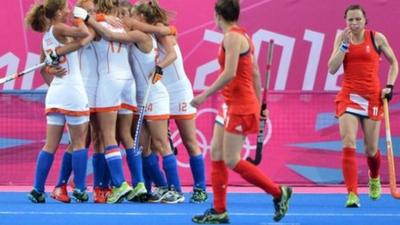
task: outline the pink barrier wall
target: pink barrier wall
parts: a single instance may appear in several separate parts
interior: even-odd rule
[[[267,42],[273,38],[277,45],[274,56],[270,89],[277,91],[270,99],[271,117],[265,154],[261,167],[274,179],[284,182],[307,184],[316,183],[340,183],[340,144],[337,125],[332,114],[334,110],[332,91],[338,90],[341,80],[341,70],[335,75],[328,74],[327,61],[330,55],[335,35],[346,25],[343,16],[344,9],[352,2],[343,0],[331,1],[308,0],[304,1],[276,0],[242,0],[241,24],[246,27],[255,44],[261,72],[265,72]],[[196,92],[201,91],[216,78],[218,69],[216,57],[222,35],[216,28],[213,21],[213,9],[214,1],[183,1],[159,0],[165,7],[176,12],[174,23],[179,30],[178,39],[184,55],[186,69]],[[33,0],[22,0],[18,1],[5,1],[0,11],[1,40],[0,45],[0,77],[22,70],[38,63],[41,35],[24,29],[23,18]],[[400,2],[395,0],[362,0],[358,2],[365,7],[369,22],[368,26],[385,34],[396,54],[400,56],[400,29],[394,29],[392,21],[397,21],[398,14],[396,10],[400,8]],[[213,97],[200,111],[198,117],[198,138],[207,159],[215,110],[218,106],[218,97]],[[1,90],[28,90],[45,88],[43,81],[38,73],[33,73],[18,80],[0,86]],[[42,117],[33,129],[39,129],[31,134],[12,133],[2,128],[1,137],[36,140],[33,151],[37,151],[44,139],[44,121]],[[191,183],[190,171],[184,163],[188,161],[176,131],[172,135],[180,151],[179,156],[184,183]],[[31,184],[32,174],[25,177],[7,177],[3,174],[0,178],[0,184],[9,183]],[[3,165],[11,159],[5,157],[4,152],[34,147],[30,145],[8,148],[0,152],[0,161]],[[254,154],[254,137],[251,137],[248,145],[244,147],[243,155]],[[385,83],[388,66],[387,62],[383,60],[381,71],[381,80]],[[238,176],[232,176],[231,181],[237,184],[245,183]],[[31,156],[27,169],[33,170],[35,156]],[[365,163],[361,163],[363,178],[360,182],[365,182]],[[398,129],[394,126],[395,145],[397,142]],[[9,120],[8,112],[4,112],[3,118],[4,122]],[[394,101],[394,110],[398,109],[397,95]],[[24,104],[32,104],[24,102],[14,106],[16,110]],[[396,121],[399,112],[395,111],[393,121]],[[361,161],[362,149],[360,144],[359,155]],[[380,145],[384,148],[383,138]],[[22,121],[29,118],[17,118]],[[386,174],[386,162],[383,170]],[[38,132],[43,135],[37,138]]]

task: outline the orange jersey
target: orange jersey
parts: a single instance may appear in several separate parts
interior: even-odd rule
[[[343,63],[344,69],[344,78],[342,86],[344,90],[360,94],[361,95],[366,95],[378,93],[380,92],[380,83],[378,74],[379,72],[380,58],[379,53],[375,50],[375,46],[371,37],[371,32],[375,33],[369,30],[365,30],[363,43],[355,45],[354,44],[350,44],[348,53],[346,53]]]
[[[258,102],[253,84],[253,57],[254,47],[252,42],[248,36],[243,28],[237,27],[233,27],[227,32],[236,32],[246,37],[248,41],[250,46],[248,51],[240,55],[236,75],[233,80],[232,80],[223,88],[222,93],[225,101],[228,106],[228,114],[233,114],[246,115],[255,113],[259,113],[260,107]],[[224,70],[225,62],[225,50],[222,43],[218,59],[222,71]]]

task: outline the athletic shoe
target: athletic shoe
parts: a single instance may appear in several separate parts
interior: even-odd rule
[[[178,192],[172,188],[172,189],[167,192],[161,202],[163,203],[172,204],[180,203],[184,202],[185,198],[184,198],[183,194]]]
[[[154,192],[151,193],[149,197],[148,202],[151,202],[156,203],[161,202],[168,192],[168,188],[164,187],[156,187]]]
[[[34,203],[45,203],[45,193],[43,192],[39,192],[35,189],[33,189],[29,194],[28,192],[28,196],[27,194],[29,200]]]
[[[273,218],[276,222],[280,221],[285,215],[287,213],[289,206],[289,201],[291,197],[292,193],[292,188],[286,186],[282,186],[280,187],[281,191],[282,195],[281,195],[280,199],[273,199],[273,202],[275,210],[275,214]]]
[[[360,202],[359,198],[355,193],[351,192],[348,195],[348,200],[347,198],[346,205],[344,205],[348,208],[356,208],[360,207]]]
[[[373,200],[378,200],[380,198],[381,194],[381,187],[380,178],[371,178],[370,176],[369,181],[369,197]]]
[[[107,195],[109,191],[109,189],[107,188],[95,187],[93,191],[93,197],[94,203],[106,203],[107,201]]]
[[[190,199],[190,202],[193,203],[204,203],[208,198],[207,192],[204,190],[200,188],[194,188],[193,191],[192,195]]]
[[[87,202],[89,199],[89,197],[86,191],[82,191],[78,189],[74,189],[73,194],[72,194],[76,201],[77,202]]]
[[[130,193],[133,190],[131,186],[125,181],[120,185],[122,186],[118,187],[113,187],[111,194],[109,195],[107,199],[107,203],[112,204],[122,202],[124,197]]]
[[[147,195],[147,190],[143,182],[139,182],[127,196],[126,199],[129,201],[142,201],[142,196],[143,198],[146,193]]]
[[[228,224],[229,222],[229,220],[228,215],[226,211],[222,213],[218,213],[215,211],[216,210],[212,208],[205,211],[204,214],[192,217],[192,221],[195,223],[202,224]]]
[[[68,196],[67,187],[66,185],[61,185],[63,186],[55,187],[50,196],[52,198],[58,201],[65,203],[69,203],[71,202],[71,198]]]

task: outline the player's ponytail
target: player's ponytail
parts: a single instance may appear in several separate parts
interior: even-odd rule
[[[32,29],[33,30],[39,32],[44,32],[47,30],[48,22],[48,21],[45,15],[45,9],[43,4],[34,4],[28,12],[26,16],[25,21],[26,25]]]
[[[160,6],[157,0],[148,0],[150,1],[145,1],[135,6],[135,8],[136,12],[142,14],[145,18],[146,22],[150,24],[154,24],[161,23],[165,25],[169,25],[170,18],[171,19],[174,15],[174,13],[168,11],[160,7]]]

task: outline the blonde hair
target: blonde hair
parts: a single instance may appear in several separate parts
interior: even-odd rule
[[[97,12],[107,14],[111,14],[115,12],[117,6],[118,7],[119,6],[118,1],[118,0],[94,0],[95,6],[96,4]]]
[[[147,23],[152,24],[163,23],[161,24],[167,25],[169,24],[169,20],[174,16],[174,13],[168,11],[160,7],[159,3],[155,0],[150,0],[148,1],[144,1],[138,2],[140,3],[135,6],[135,12],[143,15]]]
[[[132,15],[131,12],[133,5],[128,1],[120,0],[119,2],[118,15],[119,17],[123,17],[127,16],[130,17]]]
[[[94,0],[78,0],[76,4],[78,6],[82,6],[84,3],[89,2],[94,2]]]
[[[49,19],[53,19],[56,15],[57,10],[63,10],[66,5],[66,0],[44,0],[46,1],[42,4],[38,4],[38,3],[32,5],[31,9],[27,12],[25,19],[25,21],[26,25],[33,29],[34,31],[41,32],[45,32],[47,29],[49,23]]]

